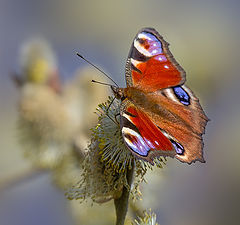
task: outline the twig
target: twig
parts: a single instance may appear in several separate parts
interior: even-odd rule
[[[124,186],[122,191],[122,195],[117,199],[114,199],[115,208],[116,212],[116,225],[124,225],[124,223],[126,216],[128,208],[128,202],[131,189],[131,185],[133,181],[134,168],[134,164],[132,164],[132,168],[127,170],[127,181],[129,186],[128,188]]]
[[[16,186],[20,184],[28,181],[38,176],[47,170],[31,167],[23,171],[21,171],[17,173],[12,176],[8,177],[2,179],[1,177],[0,182],[0,191],[8,190],[8,189]]]

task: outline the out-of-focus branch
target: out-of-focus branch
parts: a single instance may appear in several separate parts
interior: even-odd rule
[[[12,176],[9,176],[4,178],[0,178],[0,191],[8,190],[8,189],[16,186],[29,181],[32,179],[33,179],[46,172],[46,170],[45,169],[41,169],[32,167],[28,168],[26,170],[20,171]]]

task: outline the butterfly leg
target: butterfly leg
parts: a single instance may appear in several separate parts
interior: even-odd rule
[[[107,117],[111,120],[117,125],[119,125],[119,123],[111,117],[110,116],[107,111],[106,113]]]
[[[119,121],[117,120],[117,116],[120,116],[120,113],[119,113],[115,114],[114,118],[115,116],[115,120],[119,125]]]
[[[115,99],[115,97],[114,97],[108,106],[106,110],[106,114],[110,120],[111,119],[116,125],[120,125],[119,124],[116,119],[116,118],[115,116],[115,121],[108,113],[110,107],[113,103]]]
[[[108,106],[107,111],[106,109],[107,114],[110,107],[113,103],[116,97],[114,97]]]

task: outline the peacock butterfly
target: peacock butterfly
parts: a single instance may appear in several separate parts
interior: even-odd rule
[[[205,162],[203,156],[203,142],[202,138],[208,119],[201,106],[198,99],[193,93],[185,84],[185,72],[181,66],[175,60],[168,47],[169,45],[155,29],[151,28],[143,28],[136,36],[131,47],[126,64],[126,88],[121,88],[114,86],[110,86],[116,98],[121,99],[120,114],[120,125],[123,138],[126,145],[131,152],[138,157],[152,163],[154,158],[160,156],[167,156],[174,157],[182,161],[190,164],[196,161]]]

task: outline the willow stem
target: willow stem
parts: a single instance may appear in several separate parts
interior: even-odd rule
[[[128,208],[128,202],[131,189],[131,185],[133,181],[134,167],[134,163],[132,163],[132,165],[131,169],[128,169],[127,172],[127,178],[128,188],[124,186],[122,191],[122,195],[119,198],[115,199],[114,198],[114,202],[116,213],[116,225],[124,225],[124,223],[126,216]]]

